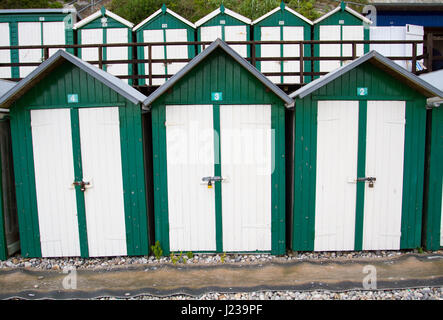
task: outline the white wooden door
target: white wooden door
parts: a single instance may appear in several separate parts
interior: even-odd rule
[[[281,40],[280,33],[280,27],[260,27],[261,36],[260,41],[277,41]],[[281,57],[281,52],[280,45],[268,44],[260,45],[261,57]],[[262,73],[269,72],[281,72],[281,61],[261,61],[260,63],[261,67],[260,68]],[[281,83],[281,76],[268,76],[268,79],[275,83]]]
[[[215,186],[210,190],[205,183],[201,182],[203,177],[214,176],[214,142],[213,119],[213,105],[167,105],[166,110],[167,169],[169,228],[170,251],[211,251],[216,250],[215,221]]]
[[[0,23],[0,34],[3,35],[0,39],[0,46],[10,46],[10,42],[9,35],[10,34],[9,27],[9,23]],[[0,61],[3,63],[10,63],[11,61],[10,50],[0,50]],[[11,78],[12,74],[11,73],[11,67],[0,67],[0,78]]]
[[[358,101],[318,101],[317,150],[315,223],[315,234],[314,247],[315,251],[354,250],[356,195],[356,187],[355,180],[357,173],[358,129]]]
[[[62,20],[58,22],[42,22],[43,32],[43,45],[63,45],[66,43],[65,36],[65,24]],[[58,48],[49,48],[49,56],[53,55],[53,54],[59,50]]]
[[[210,42],[214,41],[218,38],[222,39],[222,26],[207,26],[205,27],[201,27],[200,30],[200,41],[204,42],[206,41]],[[200,50],[202,50],[210,45],[208,44],[209,45],[202,46],[201,45]]]
[[[300,41],[304,40],[304,27],[298,26],[283,26],[283,40],[288,41]],[[294,45],[283,45],[283,57],[300,57],[300,45],[296,44]],[[300,61],[283,61],[283,72],[300,72]],[[284,83],[300,83],[300,76],[284,76]]]
[[[188,59],[188,46],[184,45],[167,45],[166,48],[166,54],[168,59]],[[166,42],[187,42],[187,29],[166,29]],[[181,69],[188,63],[184,62],[171,62],[173,63],[168,63],[167,68],[167,73],[172,75],[176,73]]]
[[[363,250],[396,250],[400,248],[402,199],[403,191],[404,138],[405,134],[405,101],[367,101],[367,128],[366,151],[366,177],[376,177],[373,189],[366,184],[365,189],[363,235]]]
[[[77,215],[76,192],[73,184],[74,176],[70,109],[47,109],[45,110],[31,110],[31,118],[32,138],[35,176],[38,216],[41,247],[42,257],[80,256],[79,233]]]
[[[225,36],[224,34],[225,38],[224,40],[228,42],[231,41],[246,41],[247,39],[247,26],[243,25],[241,26],[225,26],[224,28]],[[236,51],[239,55],[243,57],[247,57],[247,45],[230,45],[230,47]]]
[[[220,105],[221,155],[221,168],[222,176],[227,179],[222,183],[222,199],[223,251],[271,251],[271,191],[272,155],[271,105]]]
[[[115,256],[126,255],[126,236],[121,157],[119,115],[118,106],[109,108],[85,108],[79,109],[80,132],[83,178],[84,182],[91,182],[84,193],[89,253],[90,257],[99,256]]]
[[[107,28],[106,31],[106,40],[108,44],[117,43],[126,43],[131,42],[128,38],[128,28]],[[128,47],[106,47],[106,60],[127,60],[129,51]],[[113,75],[120,76],[124,75],[128,75],[128,64],[107,64],[106,71]],[[121,79],[125,82],[128,82],[128,79]]]
[[[336,26],[332,25],[327,25],[325,26],[320,26],[319,33],[319,40],[341,40],[341,25]],[[341,55],[341,44],[320,44],[319,47],[320,57],[337,57]],[[324,60],[319,63],[320,68],[320,72],[329,72],[336,69],[340,67],[340,61],[336,60],[332,60],[328,61]]]
[[[82,29],[81,32],[81,43],[84,44],[103,44],[103,29]],[[89,62],[94,61],[98,61],[99,59],[98,49],[96,48],[82,48],[81,51],[81,56],[82,60]],[[98,64],[94,65],[98,66]]]
[[[144,30],[143,33],[144,42],[165,42],[164,35],[164,30],[158,29],[160,30]],[[152,59],[165,59],[165,46],[152,46]],[[152,63],[152,75],[165,75],[165,63]],[[165,82],[165,78],[152,78],[152,85],[160,85]],[[144,49],[144,56],[147,60],[149,56],[149,47],[145,46]],[[145,74],[149,76],[149,65],[147,62],[145,65]],[[145,80],[147,83],[148,79]]]
[[[41,22],[18,22],[18,46],[33,45],[42,45],[41,28]],[[19,62],[34,62],[41,63],[43,55],[42,54],[42,49],[19,49]],[[27,66],[19,68],[19,73],[21,78],[25,77],[37,67],[35,66]]]
[[[364,40],[364,26],[342,26],[342,40]],[[350,44],[343,44],[342,47],[342,55],[345,56],[352,56],[352,45]],[[364,45],[362,44],[357,44],[356,47],[356,56],[359,57],[363,55],[364,53]],[[346,60],[348,61],[343,61],[342,64],[346,64],[352,60]]]

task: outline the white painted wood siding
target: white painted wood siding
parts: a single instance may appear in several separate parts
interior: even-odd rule
[[[84,44],[103,44],[103,29],[83,29],[79,32],[81,32],[81,43]],[[81,56],[82,60],[89,62],[92,61],[97,61],[99,60],[98,49],[96,48],[82,48],[81,51]],[[95,64],[96,67],[99,64]]]
[[[128,28],[106,28],[106,40],[108,44],[117,43],[126,43],[131,42],[128,38]],[[107,47],[106,50],[107,55],[106,60],[128,60],[128,47]],[[124,75],[128,75],[128,64],[107,64],[106,71],[113,75],[120,76]],[[127,83],[129,79],[121,79]]]
[[[248,40],[247,37],[247,27],[246,25],[243,25],[239,26],[226,26],[224,27],[225,35],[224,33],[225,39],[223,39],[227,42],[232,41],[244,41]],[[247,45],[230,45],[230,47],[236,51],[239,55],[243,57],[247,57]]]
[[[400,248],[402,206],[403,186],[404,144],[405,130],[405,101],[368,101],[367,110],[366,168],[366,177],[377,177],[373,188],[365,187],[364,213],[363,236],[363,250],[396,250]]]
[[[206,41],[210,42],[214,41],[218,38],[222,39],[222,26],[208,26],[204,27],[200,27],[200,41]],[[202,45],[199,50],[203,50],[204,48],[209,46],[209,44],[204,46]]]
[[[260,41],[279,41],[281,37],[280,36],[280,27],[260,27],[261,36]],[[261,57],[280,57],[281,53],[280,45],[268,44],[263,44],[265,45],[260,45]],[[260,68],[262,73],[269,72],[281,72],[281,61],[261,61],[260,63],[261,67]],[[281,83],[281,76],[268,76],[268,79],[275,83]]]
[[[58,22],[42,22],[43,34],[43,45],[63,45],[66,43],[65,36],[65,24],[62,20]],[[57,48],[49,48],[49,57],[55,53],[60,49]]]
[[[304,27],[298,26],[283,26],[283,41],[300,41],[304,40]],[[283,45],[283,57],[300,57],[300,45]],[[300,61],[283,61],[283,72],[300,72]],[[300,76],[284,76],[284,83],[300,83]]]
[[[319,40],[341,40],[341,26],[337,26],[333,25],[331,26],[328,25],[324,26],[320,26],[319,31]],[[319,49],[320,57],[332,57],[336,56],[336,57],[341,55],[341,44],[320,44]],[[320,72],[329,72],[336,69],[340,67],[340,61],[330,60],[332,61],[320,61],[319,66],[320,64]]]
[[[144,42],[165,42],[164,35],[164,30],[144,30],[143,33]],[[165,46],[159,46],[152,46],[152,59],[165,59]],[[152,63],[152,75],[165,75],[165,63]],[[152,85],[160,85],[165,82],[165,78],[152,78]],[[149,49],[148,46],[144,47],[144,56],[147,60],[149,56]],[[145,75],[149,75],[149,65],[147,62],[145,65]],[[147,77],[146,79],[147,83],[149,81]]]
[[[271,105],[220,105],[221,154],[221,173],[227,180],[222,183],[222,201],[223,251],[271,251],[271,194],[272,152]]]
[[[99,256],[118,256],[127,254],[126,239],[125,218],[121,161],[119,114],[118,107],[109,108],[85,108],[79,109],[80,132],[83,176],[83,180],[92,183],[84,192],[89,254],[92,257]]]
[[[0,23],[0,34],[2,35],[0,38],[0,46],[10,46],[10,36],[9,23]],[[10,63],[11,61],[10,50],[0,50],[0,61],[3,63]],[[11,67],[0,67],[0,78],[11,78]]]
[[[364,26],[342,26],[342,40],[364,40]],[[342,55],[345,56],[352,56],[352,45],[350,44],[343,44],[342,47]],[[362,44],[357,44],[356,47],[356,56],[359,57],[363,55],[364,53],[364,45]],[[353,60],[347,60],[342,62],[342,64],[345,64],[350,62]]]
[[[42,45],[41,30],[41,22],[18,22],[18,46],[33,45]],[[33,62],[42,63],[42,49],[19,49],[19,62]],[[27,66],[25,67],[19,67],[19,73],[21,78],[25,77],[37,67],[35,66]]]
[[[215,223],[215,186],[210,190],[206,183],[202,183],[202,178],[208,176],[214,176],[214,142],[213,119],[213,105],[167,105],[166,110],[167,167],[169,229],[170,251],[212,251],[216,249]]]
[[[166,54],[168,59],[188,59],[188,47],[185,45],[167,45],[166,48]],[[184,42],[188,41],[187,33],[187,29],[165,29],[166,37],[166,42]],[[176,73],[181,69],[188,63],[184,62],[172,62],[167,64],[167,73],[172,75]]]
[[[354,250],[356,194],[356,184],[354,183],[357,173],[358,131],[358,101],[318,101],[317,150],[316,187],[315,230],[314,250],[317,251]]]
[[[42,257],[80,256],[80,249],[75,189],[72,184],[75,178],[74,174],[72,144],[70,109],[50,109],[46,110],[31,110],[31,116],[32,138],[38,215]]]

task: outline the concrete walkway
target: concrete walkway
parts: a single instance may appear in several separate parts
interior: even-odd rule
[[[443,255],[429,254],[424,255],[407,254],[394,258],[308,261],[281,263],[249,264],[189,265],[153,264],[92,270],[80,269],[70,273],[64,273],[60,271],[45,271],[21,268],[0,270],[0,299],[15,297],[30,299],[52,298],[57,299],[88,298],[108,296],[127,297],[145,294],[164,296],[175,294],[188,294],[196,296],[208,292],[248,292],[264,290],[316,290],[323,289],[332,291],[355,290],[364,290],[365,277],[368,285],[376,283],[376,289],[393,289],[443,286]]]

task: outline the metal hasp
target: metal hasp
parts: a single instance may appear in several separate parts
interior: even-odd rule
[[[86,189],[86,185],[90,185],[90,182],[78,181],[74,181],[73,184],[75,186],[80,186],[80,190],[83,191],[87,190]]]
[[[376,178],[374,177],[365,177],[363,178],[357,178],[357,182],[363,182],[368,181],[369,183],[369,187],[372,188],[374,187],[374,183],[376,180]]]
[[[212,188],[212,182],[220,181],[224,180],[224,178],[220,176],[210,176],[206,177],[203,177],[202,180],[203,182],[207,182],[208,188]]]

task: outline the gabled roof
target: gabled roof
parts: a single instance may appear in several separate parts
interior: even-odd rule
[[[153,92],[143,103],[146,108],[164,93],[168,91],[172,87],[202,61],[218,48],[220,48],[246,69],[271,91],[284,101],[287,107],[292,106],[293,100],[285,93],[254,67],[223,41],[220,39],[216,39],[213,43],[194,58],[189,63],[162,85]]]
[[[198,27],[215,17],[221,13],[223,13],[243,22],[246,24],[250,24],[253,22],[248,18],[243,16],[231,10],[226,8],[222,5],[221,6],[204,17],[199,20],[195,23],[195,26]]]
[[[18,83],[6,80],[0,79],[0,97],[10,90],[11,89]]]
[[[26,77],[19,82],[10,90],[4,95],[0,97],[0,106],[4,107],[8,107],[16,100],[26,93],[31,88],[43,78],[54,70],[58,66],[65,61],[68,61],[113,90],[133,103],[136,104],[143,102],[146,98],[146,96],[142,94],[131,86],[114,76],[62,50],[59,50],[47,60],[42,63]]]
[[[346,6],[344,5],[346,4],[341,4],[340,6],[322,16],[313,22],[313,24],[316,24],[322,21],[332,15],[341,10],[344,10],[348,12],[364,22],[370,24],[372,24],[372,21],[362,15],[354,10]]]
[[[433,86],[427,82],[403,68],[393,61],[385,57],[376,51],[372,51],[337,69],[313,81],[299,89],[289,95],[293,99],[298,98],[302,98],[310,94],[315,91],[362,64],[369,61],[401,81],[405,82],[406,84],[420,92],[425,96],[429,98],[434,96],[443,97],[443,92]]]
[[[107,16],[121,23],[129,28],[133,28],[134,24],[123,18],[103,8],[104,9],[98,10],[98,11],[83,19],[76,23],[73,28],[74,30],[82,27],[91,22],[95,20],[103,15]]]
[[[0,10],[0,14],[48,14],[52,13],[57,14],[63,13],[62,14],[72,13],[76,13],[77,12],[75,8],[50,8],[48,9],[4,9]]]
[[[158,10],[141,22],[136,26],[133,29],[133,31],[136,31],[151,20],[153,19],[160,14],[164,12],[169,14],[188,25],[193,28],[195,29],[196,27],[194,24],[183,17],[179,15],[173,11],[164,6]]]
[[[287,6],[282,2],[282,5],[279,6],[262,16],[258,18],[252,22],[252,25],[254,25],[258,23],[263,20],[272,15],[280,10],[285,10],[296,16],[301,19],[307,23],[311,25],[313,25],[313,22],[307,18],[295,11]]]

